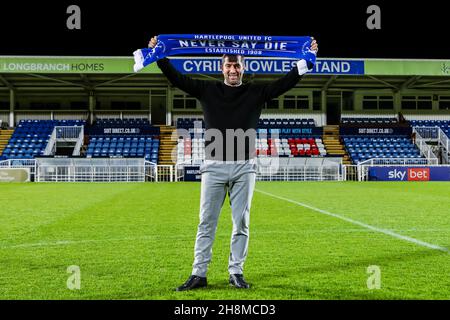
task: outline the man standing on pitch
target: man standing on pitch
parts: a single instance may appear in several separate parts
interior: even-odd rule
[[[184,284],[177,288],[178,292],[207,286],[206,274],[208,265],[211,260],[212,250],[219,215],[228,191],[232,212],[233,227],[228,270],[230,275],[229,283],[237,288],[249,288],[249,284],[243,278],[243,267],[247,254],[249,235],[249,217],[256,176],[255,154],[249,150],[254,147],[256,134],[245,142],[246,147],[244,152],[236,153],[235,138],[229,139],[227,134],[230,129],[242,132],[255,131],[264,104],[288,91],[295,86],[304,74],[313,68],[313,64],[304,60],[299,60],[289,73],[272,83],[242,83],[244,68],[244,58],[240,55],[223,55],[222,60],[222,70],[224,82],[193,79],[180,73],[173,67],[168,59],[164,58],[157,61],[158,66],[172,84],[200,101],[202,106],[206,128],[205,138],[206,142],[206,150],[205,161],[201,168],[202,179],[201,184],[200,217],[196,240],[192,274]],[[208,151],[208,144],[213,142],[206,138],[209,130],[222,133],[222,147],[216,148],[214,155]],[[310,49],[317,54],[318,48],[317,41],[313,40]],[[149,48],[155,48],[158,39],[154,36],[149,43]]]

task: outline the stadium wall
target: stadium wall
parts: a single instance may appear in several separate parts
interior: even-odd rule
[[[444,115],[426,114],[425,115],[421,114],[410,114],[404,113],[404,117],[408,120],[450,120],[450,114]]]
[[[52,112],[39,112],[39,113],[23,111],[16,111],[15,114],[15,124],[19,123],[21,119],[22,120],[52,120]]]
[[[348,117],[355,118],[367,118],[371,117],[376,118],[396,118],[398,114],[394,113],[390,112],[391,113],[385,113],[381,114],[378,112],[374,112],[360,113],[362,112],[354,113],[350,113],[346,112],[341,114],[342,118]]]
[[[326,125],[326,116],[323,112],[300,113],[282,111],[274,113],[272,109],[269,113],[268,111],[262,113],[261,119],[268,119],[279,118],[281,117],[287,119],[292,119],[303,118],[314,119],[316,126],[322,126]],[[173,119],[172,123],[176,125],[178,118],[203,118],[203,114],[200,112],[194,112],[192,113],[179,113],[173,114],[172,119]]]
[[[58,112],[54,112],[53,115],[53,119],[56,120],[87,120],[89,115],[89,113],[87,112],[63,112],[65,113]]]
[[[272,112],[264,112],[261,117],[262,119],[266,119],[277,118],[282,117],[288,119],[302,118],[313,119],[315,122],[316,126],[321,126],[319,127],[326,125],[326,115],[323,113],[301,113],[279,112],[274,112],[270,111]]]
[[[1,113],[0,114],[0,121],[4,123],[9,123],[9,113],[5,113],[3,112]]]

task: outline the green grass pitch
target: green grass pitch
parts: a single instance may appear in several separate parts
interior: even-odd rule
[[[251,210],[249,253],[244,274],[252,289],[238,290],[229,286],[227,268],[231,230],[230,208],[227,199],[221,214],[208,275],[208,288],[178,293],[173,289],[186,280],[190,273],[198,218],[200,183],[162,183],[104,184],[100,183],[0,184],[0,299],[290,299],[450,299],[450,183],[378,182],[258,182]],[[73,264],[80,267],[81,290],[68,290],[66,283],[71,274],[66,269]],[[368,266],[379,266],[381,288],[368,289]],[[394,234],[386,234],[379,230],[387,230]]]

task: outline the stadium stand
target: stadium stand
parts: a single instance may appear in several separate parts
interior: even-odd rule
[[[143,157],[150,162],[158,163],[160,142],[159,137],[159,128],[153,127],[147,119],[99,119],[95,121],[94,125],[88,128],[89,136],[89,142],[86,153],[86,157]],[[102,134],[107,130],[108,134]]]
[[[267,139],[263,138],[256,141],[257,153],[258,156],[273,156],[288,157],[309,156],[313,156],[326,155],[326,151],[323,144],[321,138],[293,137],[285,139],[287,138],[278,139],[280,138],[270,139],[272,138]]]
[[[320,134],[314,134],[311,128],[316,128],[314,119],[260,119],[258,123],[256,143],[256,152],[258,157],[301,157],[326,156],[327,153]],[[177,149],[177,162],[187,164],[200,164],[205,158],[205,141],[204,137],[205,125],[203,119],[199,118],[178,118],[176,123],[177,129],[186,129],[189,133],[189,137],[179,137]]]
[[[450,137],[450,120],[410,120],[410,125],[413,127],[440,127],[445,134],[449,137]]]
[[[386,161],[394,163],[406,158],[416,160],[411,160],[412,163],[416,162],[420,162],[419,158],[424,158],[421,154],[419,149],[413,142],[411,136],[406,134],[390,135],[379,134],[370,136],[364,135],[347,135],[343,134],[342,138],[345,148],[351,159],[354,164],[358,164],[367,160],[375,158],[380,159],[386,159]],[[343,117],[341,120],[341,128],[361,127],[381,129],[410,129],[409,123],[401,122],[396,118],[386,117],[365,117],[361,118],[349,117]]]
[[[93,157],[145,157],[145,159],[155,163],[158,163],[159,145],[159,139],[154,136],[139,135],[133,136],[123,136],[119,135],[115,136],[91,136],[86,155],[88,158]]]
[[[343,139],[347,150],[352,160],[356,164],[374,158],[388,159],[411,158],[422,158],[419,150],[415,144],[413,144],[410,138],[402,136],[394,137],[385,137],[381,136],[373,137],[368,137],[355,136],[351,137],[344,137]]]
[[[258,156],[269,156],[292,157],[326,155],[326,151],[322,141],[321,135],[315,134],[311,129],[316,127],[313,119],[260,119],[258,125],[258,137],[256,142],[257,152]]]
[[[55,126],[80,126],[85,125],[85,120],[21,120],[15,130],[2,154],[2,159],[33,159],[34,157],[43,155],[50,137]]]
[[[177,121],[176,126],[177,128],[189,130],[191,132],[192,132],[196,123],[197,121],[197,126],[201,126],[203,129],[205,126],[205,124],[203,119],[201,118],[178,118]]]
[[[177,163],[192,164],[196,165],[202,163],[205,158],[205,138],[204,140],[205,125],[204,120],[200,118],[178,118],[176,124],[177,130],[182,129],[186,130],[189,134],[189,136],[181,136],[178,138],[177,149]],[[177,132],[180,134],[180,131]]]

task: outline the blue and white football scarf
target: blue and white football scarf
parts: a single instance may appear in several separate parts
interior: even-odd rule
[[[299,60],[304,60],[314,65],[316,60],[316,52],[309,50],[313,39],[307,36],[261,36],[243,35],[189,34],[168,34],[164,35],[159,35],[157,43],[154,48],[146,48],[137,50],[133,53],[135,62],[133,71],[137,72],[152,63],[167,56],[176,55],[215,55],[232,54],[248,56],[273,57],[278,57],[291,58]]]

